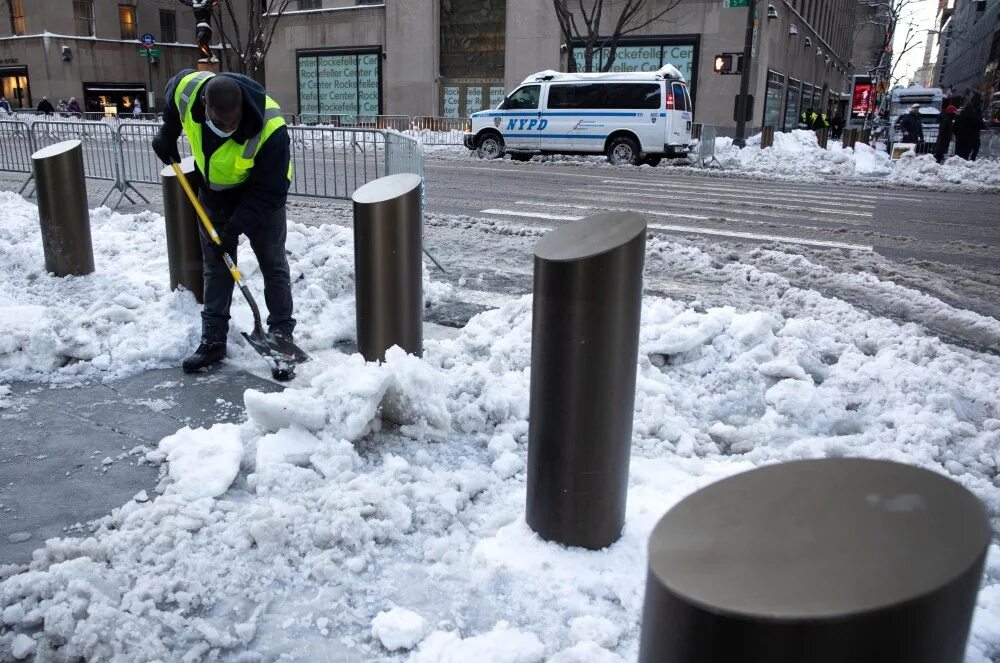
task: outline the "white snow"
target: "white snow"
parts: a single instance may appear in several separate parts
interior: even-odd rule
[[[13,657],[18,660],[24,660],[35,651],[36,643],[34,639],[24,634],[18,634],[14,639],[11,645],[11,653]]]
[[[427,629],[427,624],[425,619],[413,611],[398,607],[394,607],[388,611],[378,613],[372,621],[372,635],[379,640],[383,647],[391,651],[412,649],[425,637]]]
[[[994,521],[1000,514],[1000,401],[1000,357],[950,345],[913,324],[899,324],[820,291],[796,286],[777,272],[789,262],[822,274],[824,267],[767,251],[721,265],[695,247],[654,239],[648,243],[657,265],[711,273],[719,289],[740,287],[751,294],[742,305],[710,307],[650,295],[643,302],[626,524],[620,541],[602,551],[571,549],[541,540],[523,522],[530,371],[531,297],[508,298],[499,308],[478,315],[454,337],[426,340],[423,360],[392,349],[380,365],[334,349],[335,341],[352,338],[351,238],[343,229],[290,226],[293,273],[311,273],[295,286],[302,336],[314,358],[286,392],[245,392],[246,422],[177,431],[146,456],[167,463],[161,489],[129,501],[104,519],[86,538],[49,539],[25,570],[0,574],[0,660],[32,640],[37,660],[306,660],[310,659],[599,663],[636,660],[649,533],[663,513],[680,499],[715,480],[761,465],[802,458],[850,456],[885,458],[922,466],[952,477],[983,499]],[[173,310],[175,322],[196,335],[197,308],[187,296],[166,292],[165,267],[141,267],[164,251],[156,232],[147,232],[134,249],[100,242],[98,275],[61,281],[41,273],[32,206],[4,193],[1,232],[11,250],[0,254],[2,306],[39,306],[41,346],[25,335],[0,357],[1,379],[25,375],[58,382],[132,372],[179,358],[183,344],[157,357],[154,318]],[[966,662],[987,663],[1000,657],[1000,546],[993,543],[976,609]],[[840,288],[882,293],[900,306],[920,307],[930,317],[978,328],[983,339],[998,339],[998,321],[957,311],[934,299],[870,275],[837,276]],[[83,314],[82,292],[103,309],[126,291],[136,298],[117,305],[139,312],[132,322],[109,320],[101,333],[66,316],[63,327],[53,323],[61,308]],[[109,358],[104,370],[83,359],[61,366],[54,345],[67,333],[81,336],[81,345]],[[158,218],[95,213],[96,226],[113,235]],[[18,260],[35,270],[31,279],[18,275]]]
[[[216,497],[226,492],[237,475],[243,455],[243,446],[240,439],[240,428],[232,424],[218,424],[208,429],[194,429],[186,427],[161,441],[158,448],[169,464],[169,473],[174,482],[173,487],[183,498],[194,500],[206,497]]]

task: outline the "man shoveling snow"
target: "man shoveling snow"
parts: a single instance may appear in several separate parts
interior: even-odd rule
[[[222,241],[217,245],[202,227],[201,234],[204,270],[204,300],[201,345],[181,364],[186,372],[197,372],[225,358],[234,281],[224,255],[235,257],[240,234],[246,234],[263,273],[268,317],[269,337],[267,345],[291,345],[295,325],[289,269],[285,250],[286,228],[285,206],[291,175],[289,136],[279,107],[252,79],[236,74],[214,74],[184,70],[167,83],[163,125],[152,146],[158,157],[167,165],[181,161],[176,143],[182,128],[190,143],[201,179],[199,197]],[[275,362],[271,369],[275,379],[290,379],[292,370]]]

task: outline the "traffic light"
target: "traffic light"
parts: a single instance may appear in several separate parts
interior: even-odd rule
[[[734,74],[740,74],[742,71],[742,54],[738,53],[723,53],[715,56],[714,63],[714,72],[725,75]]]

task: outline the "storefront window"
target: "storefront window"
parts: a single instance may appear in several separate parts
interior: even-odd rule
[[[331,53],[298,55],[299,112],[306,118],[317,118],[313,121],[328,122],[330,116],[344,115],[359,116],[371,116],[381,114],[380,73],[381,59],[379,53]]]
[[[685,78],[692,93],[695,87],[695,61],[696,45],[691,42],[670,44],[631,44],[618,47],[609,71],[614,72],[653,72],[668,64],[675,66]],[[601,71],[610,57],[610,48],[606,48],[594,51],[592,65],[593,71]],[[573,50],[573,55],[578,71],[585,71],[585,48],[577,46]]]
[[[159,15],[160,17],[160,34],[159,38],[161,43],[174,43],[177,41],[176,34],[176,12],[173,10],[160,9]]]
[[[12,108],[30,108],[32,104],[28,79],[28,71],[26,66],[14,66],[10,67],[0,67],[0,93],[10,104]]]
[[[781,105],[784,88],[784,76],[774,71],[767,71],[767,86],[763,120],[763,126],[778,127],[780,123],[781,115]]]
[[[784,125],[784,131],[790,131],[797,128],[799,112],[799,103],[801,82],[794,79],[789,79],[788,84],[788,91],[785,102]]]

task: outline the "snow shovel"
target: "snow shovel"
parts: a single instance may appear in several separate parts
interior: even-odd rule
[[[241,333],[250,344],[269,364],[274,378],[283,381],[291,380],[294,376],[295,366],[309,360],[308,355],[288,339],[266,334],[263,329],[259,308],[242,278],[237,266],[228,253],[223,252],[222,257],[234,280],[251,308],[254,320],[254,328],[251,334]],[[221,240],[203,207],[198,200],[178,163],[174,162],[171,166],[211,240],[217,245],[221,245]]]

